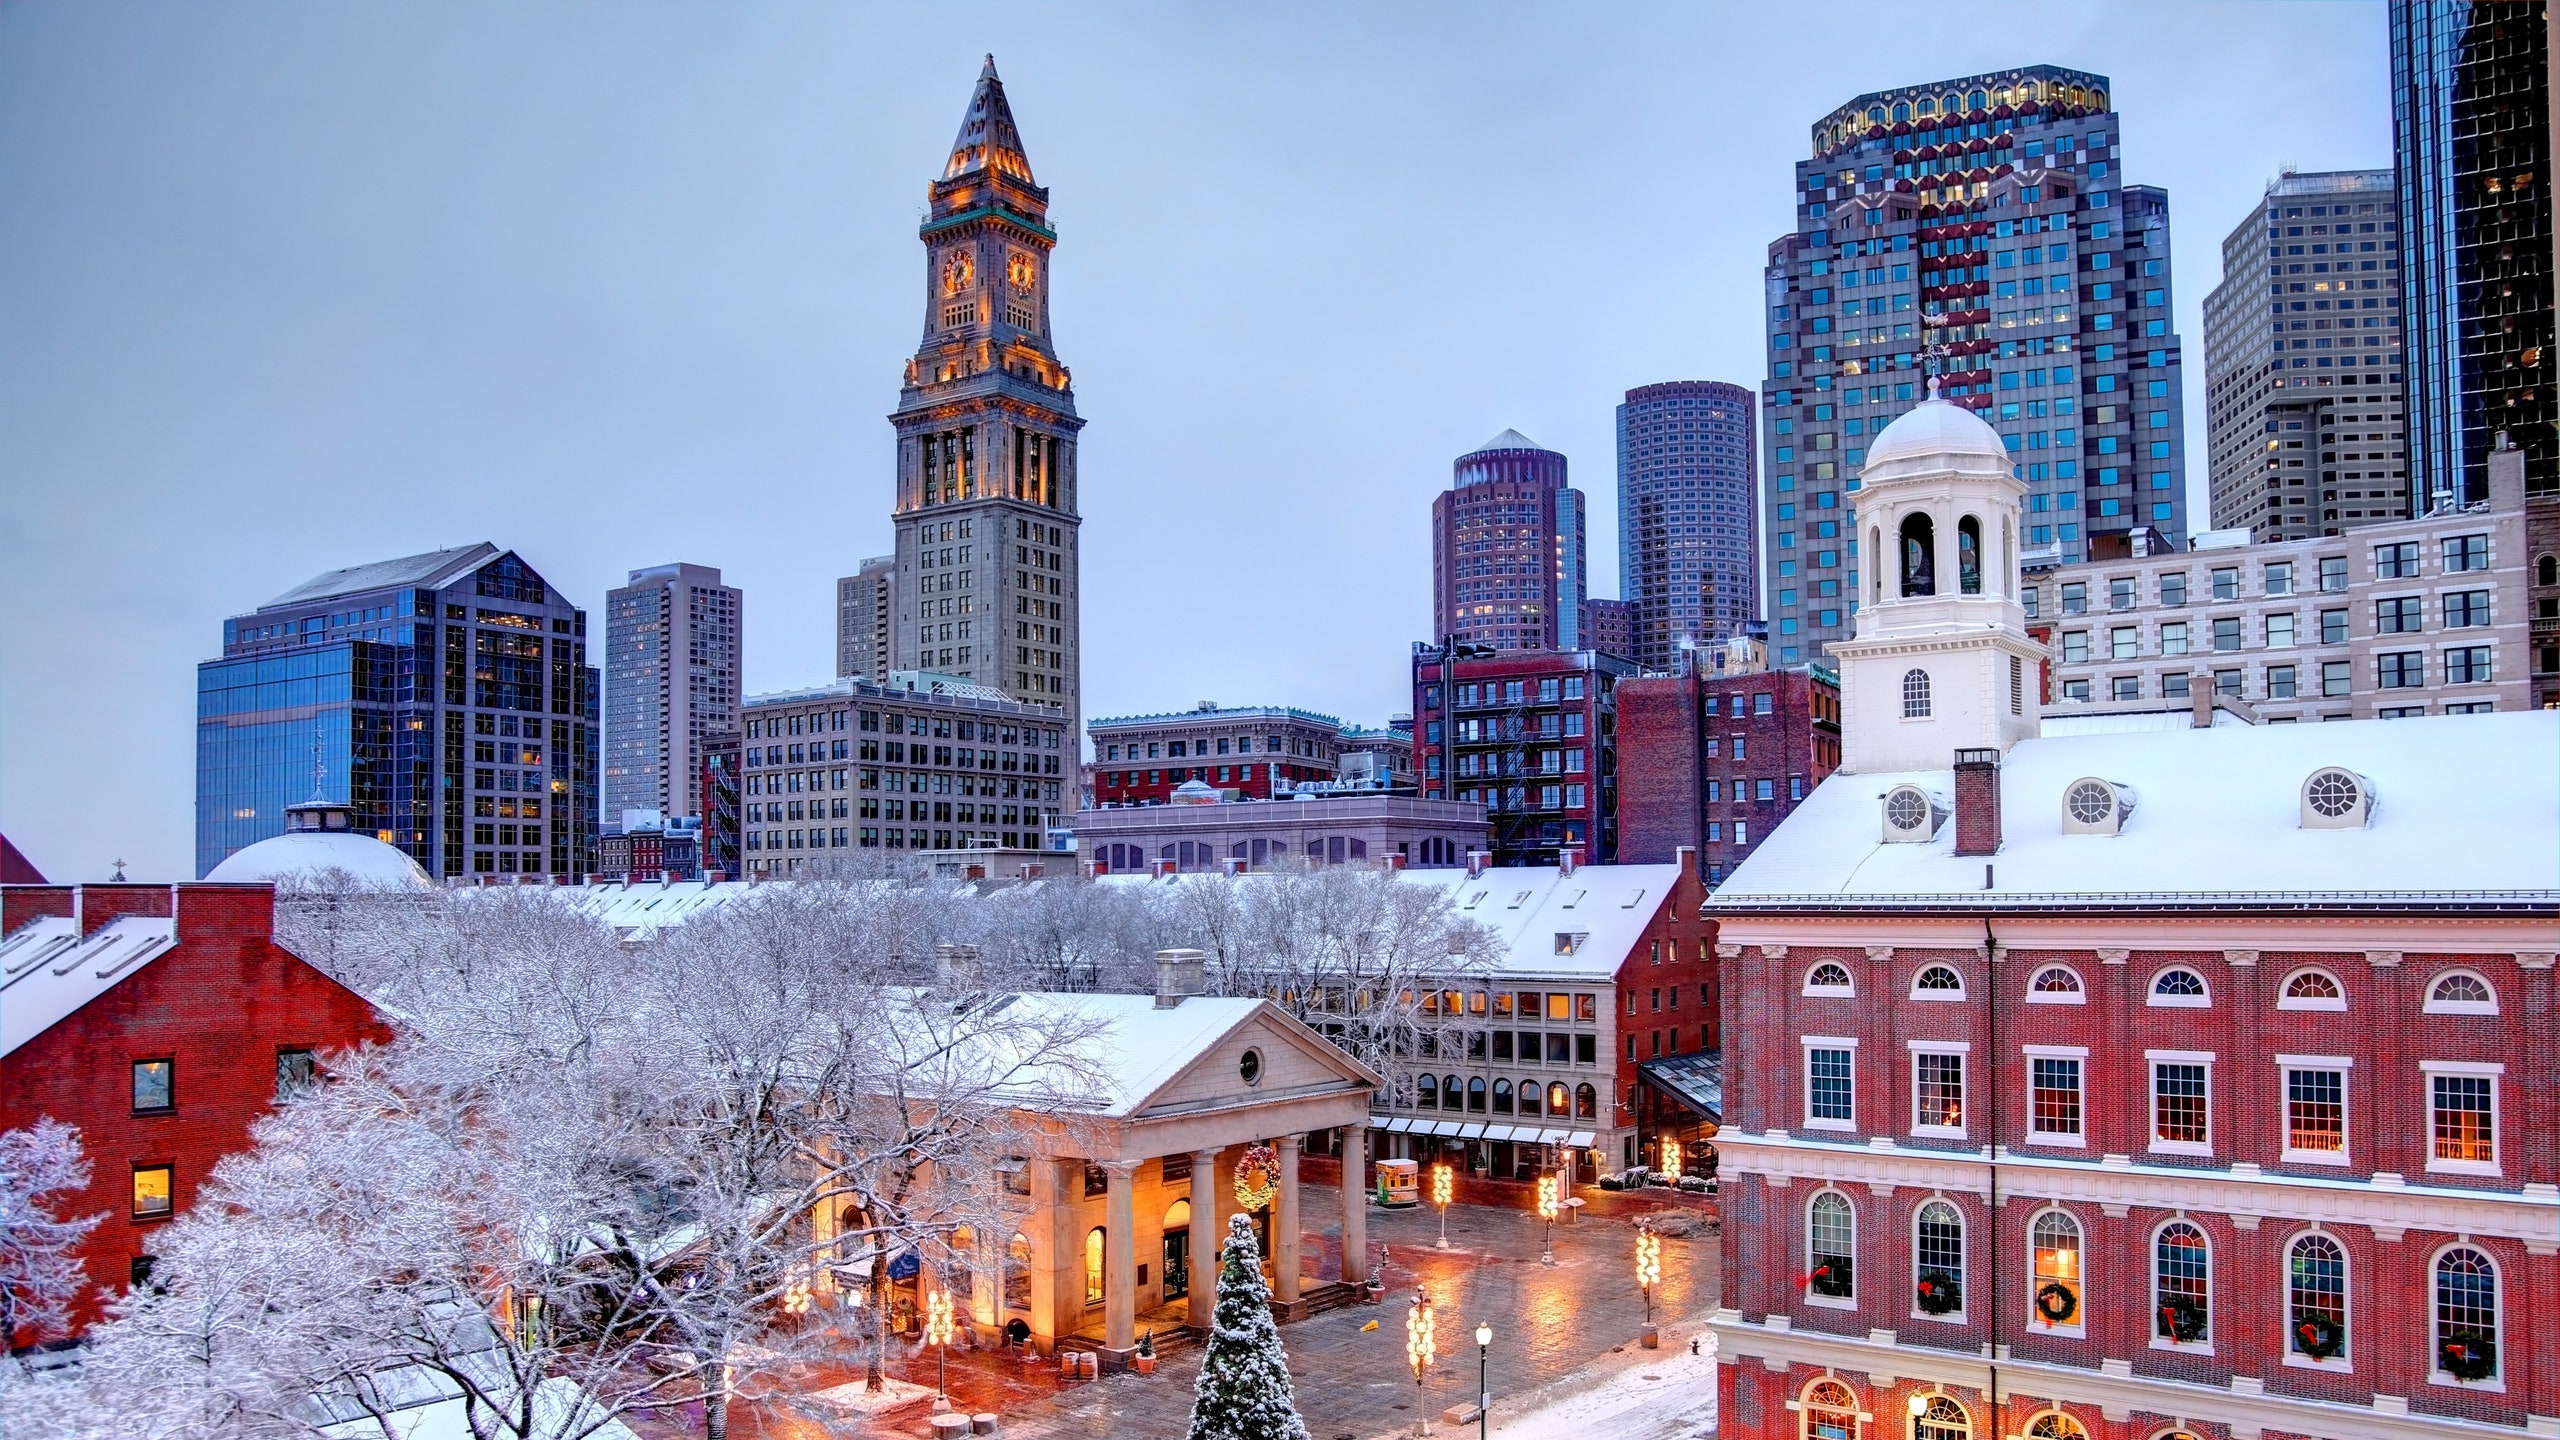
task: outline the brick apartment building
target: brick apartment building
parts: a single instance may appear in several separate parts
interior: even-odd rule
[[[1587,863],[1611,864],[1617,858],[1616,685],[1636,671],[1632,662],[1596,651],[1505,651],[1417,643],[1412,654],[1416,771],[1422,796],[1480,802],[1489,810],[1493,865],[1557,865],[1565,850],[1576,850]]]
[[[1629,678],[1617,686],[1617,745],[1620,803],[1618,856],[1624,862],[1652,864],[1688,848],[1701,856],[1705,885],[1715,887],[1840,763],[1840,696],[1837,676],[1821,666],[1796,666],[1778,670],[1702,673],[1693,668],[1678,674]]]
[[[72,1311],[75,1330],[95,1319],[108,1295],[147,1276],[155,1228],[186,1209],[219,1158],[249,1147],[249,1127],[280,1097],[310,1080],[328,1052],[391,1037],[369,1004],[274,942],[272,885],[189,884],[0,885],[0,1130],[20,1129],[48,1116],[78,1128],[92,1177],[85,1191],[58,1200],[61,1215],[106,1214],[79,1252],[93,1288]],[[58,1338],[19,1333],[13,1346]],[[362,836],[340,835],[338,841],[374,845]]]
[[[2257,1440],[2257,1436],[2440,1437],[2560,1431],[2560,1099],[2532,1060],[2553,1048],[2553,954],[2560,951],[2560,722],[2542,712],[2309,726],[2205,725],[2174,715],[2046,715],[2023,677],[2034,653],[2006,566],[1942,593],[1951,534],[2014,535],[2020,486],[1996,433],[1925,405],[1881,436],[1869,462],[1860,522],[1918,542],[1843,646],[1844,763],[1705,903],[1724,965],[1723,1298],[1716,1316],[1720,1429],[1733,1438],[1908,1433],[1916,1440]]]
[[[1190,711],[1088,720],[1085,733],[1092,749],[1094,803],[1097,807],[1166,803],[1177,786],[1195,780],[1240,798],[1269,799],[1278,787],[1337,778],[1355,730],[1333,717],[1286,706],[1223,706],[1205,701]]]

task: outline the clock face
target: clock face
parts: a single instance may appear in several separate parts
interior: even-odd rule
[[[1009,256],[1008,275],[1011,284],[1018,289],[1028,289],[1032,286],[1035,275],[1034,261],[1028,254],[1016,252]]]
[[[946,259],[943,269],[943,282],[946,295],[953,295],[970,286],[974,279],[974,261],[968,251],[953,251]]]

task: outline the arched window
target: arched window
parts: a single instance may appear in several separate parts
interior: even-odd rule
[[[1981,526],[1978,519],[1968,515],[1959,520],[1958,535],[1959,589],[1962,594],[1973,595],[1982,593],[1982,557]]]
[[[1950,1397],[1941,1394],[1929,1396],[1921,1411],[1912,1418],[1912,1440],[1970,1440],[1970,1421],[1964,1408]]]
[[[1511,1082],[1506,1079],[1496,1079],[1492,1086],[1492,1113],[1506,1115],[1514,1113],[1513,1091]]]
[[[1578,1086],[1575,1093],[1575,1117],[1582,1119],[1595,1119],[1597,1115],[1597,1094],[1595,1086],[1586,1082]]]
[[[2498,1276],[2493,1262],[2480,1250],[2458,1245],[2439,1253],[2435,1265],[2435,1337],[2434,1370],[2457,1380],[2474,1381],[2492,1379],[2499,1373],[2498,1332]]]
[[[1809,996],[1851,996],[1854,992],[1852,980],[1846,968],[1834,962],[1824,962],[1813,967],[1807,976],[1803,992]]]
[[[1855,1395],[1840,1381],[1822,1378],[1806,1388],[1799,1406],[1803,1415],[1805,1440],[1856,1440],[1859,1408]]]
[[[1835,1190],[1825,1190],[1813,1196],[1809,1204],[1807,1289],[1811,1296],[1850,1301],[1854,1296],[1855,1215],[1849,1198]]]
[[[2315,1361],[2343,1360],[2346,1356],[2348,1336],[2346,1255],[2339,1243],[2328,1235],[2316,1232],[2297,1237],[2288,1250],[2288,1351]]]
[[[1520,1114],[1534,1117],[1542,1112],[1543,1084],[1534,1080],[1525,1080],[1519,1083],[1516,1093]]]
[[[2024,1433],[2031,1440],[2086,1440],[2086,1431],[2076,1420],[2061,1411],[2048,1411],[2032,1419]]]
[[[1871,602],[1882,602],[1882,589],[1883,567],[1879,565],[1870,566],[1871,594]],[[1873,555],[1882,554],[1880,529],[1871,526],[1867,552]]]
[[[2277,1004],[2278,1010],[2344,1011],[2347,1007],[2342,987],[2336,977],[2319,968],[2305,968],[2294,972],[2285,979]]]
[[[1562,1118],[1568,1114],[1572,1096],[1563,1082],[1552,1082],[1547,1089],[1548,1114]]]
[[[1939,1199],[1922,1204],[1915,1217],[1915,1306],[1920,1313],[1935,1316],[1953,1316],[1962,1313],[1965,1275],[1963,1221],[1955,1206]]]
[[[2497,1014],[2498,1008],[2494,993],[2483,978],[2469,971],[2453,971],[2443,975],[2432,985],[2423,1008],[2427,1014]]]
[[[1924,669],[1914,668],[1906,672],[1902,681],[1902,712],[1904,718],[1928,718],[1931,714],[1931,690],[1929,676]]]
[[[1416,1077],[1416,1103],[1418,1108],[1436,1110],[1438,1106],[1438,1080],[1431,1074],[1425,1073]]]
[[[1469,1078],[1467,1106],[1468,1110],[1475,1113],[1483,1113],[1485,1109],[1486,1084],[1482,1077]]]
[[[1917,1000],[1962,1000],[1965,994],[1963,981],[1955,970],[1945,965],[1931,965],[1922,969],[1916,977],[1912,989],[1912,999]]]
[[[1085,1302],[1087,1306],[1098,1306],[1105,1302],[1105,1257],[1106,1235],[1103,1227],[1095,1227],[1088,1232],[1084,1245]]]
[[[2203,1008],[2209,1004],[2209,995],[2204,980],[2195,971],[2182,967],[2172,967],[2159,972],[2152,983],[2147,1004],[2154,1007],[2183,1008]]]
[[[2536,565],[2536,584],[2543,586],[2560,585],[2560,556],[2546,554],[2538,558]]]
[[[2154,1297],[2154,1334],[2173,1343],[2204,1343],[2210,1339],[2210,1255],[2207,1240],[2198,1228],[2181,1220],[2163,1224],[2155,1235]]]
[[[1933,596],[1936,592],[1934,577],[1934,524],[1926,513],[1916,513],[1905,518],[1899,527],[1900,555],[1900,595],[1905,598]]]
[[[2085,1003],[2085,993],[2078,975],[2067,966],[2049,965],[2036,970],[2026,996],[2027,1003],[2068,1004]]]
[[[2039,1328],[2078,1331],[2082,1324],[2081,1306],[2084,1277],[2082,1231],[2074,1218],[2065,1211],[2050,1208],[2036,1215],[2031,1227],[2032,1260],[2030,1325]]]

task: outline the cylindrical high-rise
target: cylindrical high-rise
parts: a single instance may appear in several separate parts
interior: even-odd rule
[[[1632,659],[1651,671],[1671,669],[1683,651],[1734,635],[1758,613],[1753,395],[1741,386],[1711,380],[1658,383],[1629,390],[1617,412],[1621,596],[1635,608]]]

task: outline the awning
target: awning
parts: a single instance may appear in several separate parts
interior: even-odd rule
[[[1700,1116],[1710,1126],[1720,1125],[1722,1096],[1721,1052],[1711,1050],[1642,1061],[1637,1067],[1639,1081],[1686,1110]]]
[[[1569,1134],[1564,1143],[1575,1148],[1590,1148],[1596,1145],[1597,1137],[1594,1132],[1584,1131],[1576,1131]]]
[[[1437,1136],[1456,1136],[1462,1134],[1466,1128],[1462,1122],[1439,1120],[1418,1123],[1416,1129]]]
[[[1402,1133],[1409,1132],[1414,1126],[1414,1120],[1409,1117],[1398,1117],[1388,1120],[1381,1128],[1388,1133]]]

